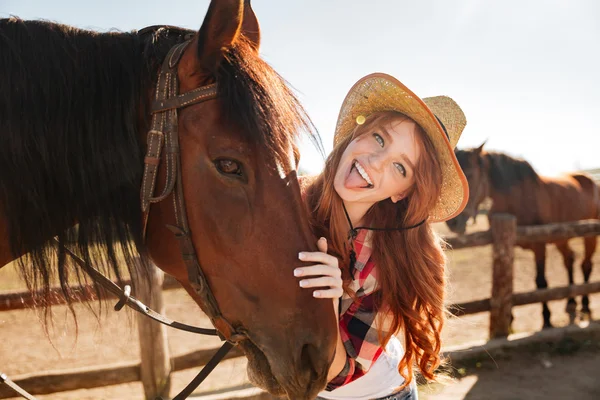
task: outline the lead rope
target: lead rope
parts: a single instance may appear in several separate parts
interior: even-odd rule
[[[405,227],[391,228],[376,228],[361,226],[354,228],[351,220],[348,213],[345,205],[342,200],[342,204],[345,215],[350,227],[348,235],[348,239],[350,242],[350,254],[349,256],[350,260],[349,271],[352,278],[354,281],[354,273],[356,261],[356,254],[354,244],[354,240],[356,239],[359,230],[384,231],[402,231],[411,229],[416,228],[422,225],[427,221],[425,219],[416,224],[409,226]]]

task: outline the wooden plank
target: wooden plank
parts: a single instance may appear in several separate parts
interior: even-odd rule
[[[503,337],[508,336],[510,329],[512,306],[514,258],[514,248],[516,237],[516,217],[508,214],[494,214],[491,219],[491,230],[494,241],[493,246],[493,266],[492,289],[490,301],[490,338]]]
[[[87,389],[134,382],[141,380],[140,369],[140,363],[136,362],[118,363],[102,366],[94,366],[82,368],[40,372],[9,377],[18,385],[33,395],[44,394],[81,389]],[[215,348],[196,351],[171,358],[171,362],[173,366],[173,371],[177,371],[204,366],[219,349]],[[7,387],[0,385],[0,400],[16,396]],[[229,352],[224,359],[236,358],[244,355],[237,346]]]
[[[551,242],[579,237],[596,236],[600,235],[600,220],[584,220],[572,222],[558,223],[534,226],[519,226],[517,230],[517,243],[546,242]]]
[[[4,293],[0,293],[0,311],[7,311],[24,309],[38,307],[58,305],[66,304],[66,300],[62,294],[60,288],[51,288],[49,297],[44,301],[41,291],[32,293],[28,291],[24,291]],[[74,303],[88,301],[96,301],[97,297],[92,284],[78,287],[72,289],[75,297]],[[181,285],[172,277],[166,275],[163,285],[164,290],[180,289]],[[102,299],[116,299],[116,296],[109,292],[103,291]],[[131,285],[131,280],[125,280],[122,285]]]
[[[456,316],[461,316],[490,311],[491,308],[490,303],[490,298],[485,299],[477,300],[461,303],[453,304],[447,307],[451,313]]]
[[[144,315],[137,313],[136,318],[137,320],[141,359],[140,374],[146,400],[154,400],[158,398],[168,397],[171,385],[171,367],[167,336],[167,327],[150,319]],[[159,313],[164,314],[163,290],[164,272],[152,264],[148,264],[147,279],[138,279],[138,295],[140,300],[149,307]]]
[[[600,323],[596,322],[592,322],[587,325],[580,326],[574,325],[558,328],[545,329],[537,332],[519,333],[509,335],[508,338],[498,338],[487,341],[483,340],[451,347],[443,348],[442,353],[454,364],[468,360],[479,359],[483,358],[492,359],[498,354],[506,355],[506,351],[517,350],[539,343],[557,343],[568,338],[573,340],[580,341],[592,339],[596,340],[600,339]]]
[[[579,221],[529,226],[518,226],[516,243],[551,242],[578,237],[595,236],[600,235],[600,220],[583,220]],[[493,244],[492,231],[486,231],[476,232],[460,236],[445,238],[446,241],[452,249],[460,249]]]
[[[195,368],[206,365],[211,358],[218,351],[218,348],[199,350],[171,358],[171,360],[173,367],[173,371],[178,371],[193,368]],[[223,360],[245,356],[242,352],[239,347],[233,347],[224,358]]]
[[[512,297],[513,307],[518,306],[565,299],[569,297],[572,297],[595,293],[600,293],[600,282],[592,282],[590,283],[552,288],[540,289],[528,292],[514,293]],[[460,316],[490,311],[490,298],[448,305],[448,308],[453,315]]]
[[[590,283],[553,288],[542,289],[530,292],[513,294],[513,305],[524,305],[550,301],[566,299],[567,298],[600,292],[600,282],[594,282]]]
[[[449,246],[453,249],[460,249],[472,247],[481,246],[492,244],[492,236],[491,231],[482,231],[480,232],[476,232],[459,236],[445,238],[445,239]]]
[[[10,377],[15,383],[31,394],[35,395],[40,394],[46,394],[65,391],[81,389],[86,389],[126,383],[135,382],[140,380],[140,371],[139,364],[113,364],[100,367],[94,366],[72,370],[64,370],[40,372],[12,377]],[[15,396],[14,392],[2,385],[0,388],[0,399],[10,398]]]

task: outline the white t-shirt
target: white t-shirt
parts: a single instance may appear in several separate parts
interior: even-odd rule
[[[385,350],[373,364],[366,374],[349,383],[331,391],[324,391],[319,393],[319,397],[330,400],[361,400],[385,397],[393,394],[395,390],[404,383],[404,379],[398,371],[398,366],[404,354],[404,350],[400,341],[394,335],[387,344]]]

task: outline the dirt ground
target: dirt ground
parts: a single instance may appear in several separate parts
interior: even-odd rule
[[[101,317],[101,323],[84,305],[77,305],[79,336],[75,341],[73,323],[65,307],[54,307],[55,320],[47,338],[35,310],[0,312],[0,370],[13,378],[23,374],[133,361],[139,360],[138,340],[133,311],[109,312]],[[600,399],[600,344],[592,341],[581,344],[573,345],[566,352],[559,349],[525,350],[498,357],[481,359],[472,365],[455,366],[456,381],[445,385],[435,384],[420,387],[421,400],[453,400],[574,399]],[[449,303],[488,298],[491,291],[491,246],[449,251]],[[487,338],[488,313],[450,319],[443,334],[445,346],[456,346]],[[40,400],[125,399],[143,399],[141,383],[131,384],[37,396]],[[222,362],[198,392],[205,393],[246,383],[245,359],[239,358]],[[170,317],[191,324],[208,325],[206,319],[183,291],[165,291],[166,314]],[[517,248],[515,255],[515,292],[535,290],[535,271],[532,253]],[[218,339],[199,338],[189,333],[169,330],[169,346],[172,355],[184,354],[196,349],[217,347]],[[534,332],[541,328],[541,305],[532,305],[514,308],[513,332]],[[567,278],[560,254],[550,245],[548,249],[547,276],[550,287],[567,285]],[[552,314],[552,323],[556,326],[566,326],[569,321],[565,311],[566,301],[556,301],[549,304]],[[0,290],[15,290],[21,287],[10,267],[0,268]],[[174,374],[171,393],[175,394],[189,382],[198,370],[187,370]],[[577,255],[575,280],[582,283],[582,277],[579,265],[582,255],[582,240],[574,239],[572,246]],[[600,250],[595,256],[591,281],[600,281]],[[600,294],[591,296],[592,315],[598,318],[600,314]],[[479,218],[478,224],[470,230],[487,229],[486,218]],[[440,232],[446,234],[445,226],[439,226]]]

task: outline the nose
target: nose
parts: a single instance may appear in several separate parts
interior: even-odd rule
[[[369,164],[368,166],[373,170],[379,173],[382,171],[383,167],[387,161],[387,158],[384,152],[380,151],[381,152],[376,152],[371,154],[368,159]]]

